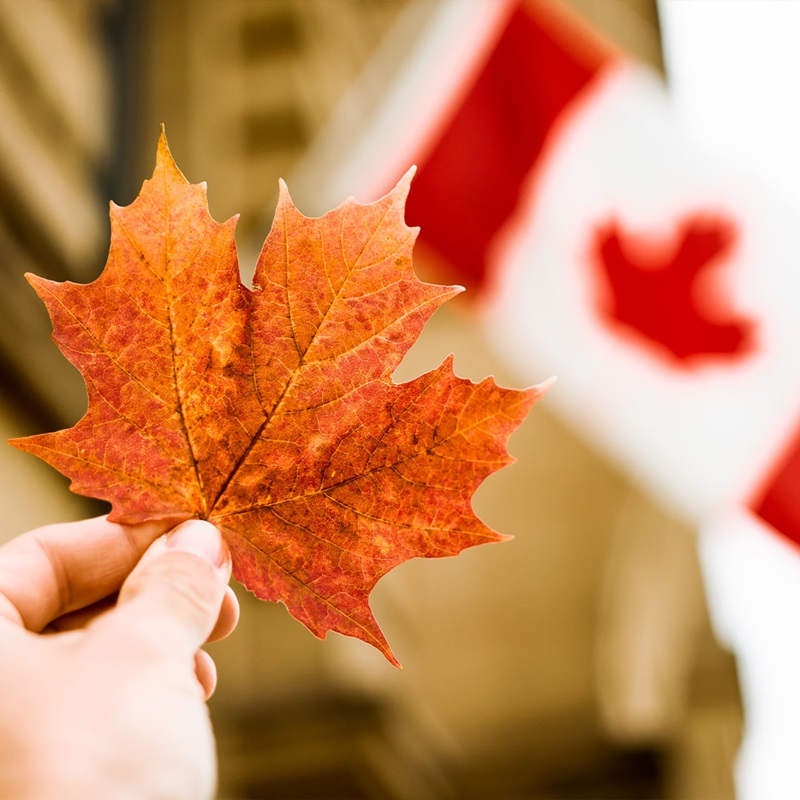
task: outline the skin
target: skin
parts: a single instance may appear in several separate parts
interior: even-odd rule
[[[229,553],[216,527],[194,519],[175,526],[176,520],[127,526],[96,519],[50,526],[26,533],[0,548],[0,799],[37,800],[44,798],[160,798],[196,800],[213,797],[216,786],[215,746],[206,703],[217,681],[213,661],[200,647],[205,642],[225,638],[237,624],[239,606],[228,584],[231,569]]]

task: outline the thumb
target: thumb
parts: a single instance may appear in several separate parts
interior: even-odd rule
[[[140,645],[148,644],[175,654],[190,656],[205,642],[216,622],[231,572],[230,555],[219,531],[207,521],[189,520],[158,539],[151,545],[123,584],[114,614],[116,628],[137,640]]]

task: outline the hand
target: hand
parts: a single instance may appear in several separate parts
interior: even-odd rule
[[[208,523],[191,519],[162,536],[171,526],[167,521],[124,527],[100,518],[42,528],[23,535],[0,548],[0,798],[40,800],[52,798],[160,798],[196,800],[212,797],[216,786],[216,761],[214,741],[205,701],[214,689],[216,677],[213,661],[199,646],[227,635],[236,625],[239,607],[228,585],[231,570],[229,553],[218,531]]]

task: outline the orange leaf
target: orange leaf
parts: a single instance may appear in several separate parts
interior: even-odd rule
[[[317,220],[298,213],[283,183],[273,226],[258,260],[252,292],[240,284],[233,219],[219,225],[208,214],[205,186],[188,184],[173,161],[162,132],[155,171],[131,206],[111,208],[112,237],[109,258],[101,276],[91,284],[58,283],[28,276],[53,318],[54,340],[85,378],[89,399],[88,413],[71,429],[14,440],[13,444],[42,458],[71,478],[73,491],[112,502],[111,520],[132,523],[175,514],[208,519],[222,530],[232,554],[235,577],[260,598],[281,602],[319,638],[330,629],[368,641],[398,665],[369,608],[368,597],[378,579],[408,558],[451,556],[470,546],[503,539],[474,516],[470,497],[485,477],[510,462],[505,441],[545,389],[507,390],[488,379],[477,385],[454,376],[449,358],[436,371],[396,386],[390,377],[432,313],[461,288],[423,284],[412,273],[411,253],[416,231],[404,225],[403,214],[411,173],[388,195],[370,206],[350,200]]]

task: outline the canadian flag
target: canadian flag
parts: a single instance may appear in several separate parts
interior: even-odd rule
[[[622,55],[562,7],[549,0],[458,0],[444,5],[336,180],[332,191],[371,199],[384,193],[413,162],[418,168],[408,201],[407,221],[421,228],[417,250],[445,276],[471,288],[485,332],[523,380],[534,383],[553,373],[560,379],[549,400],[571,424],[627,470],[643,486],[697,526],[715,624],[738,656],[748,729],[738,768],[738,787],[742,797],[800,797],[800,777],[793,751],[800,725],[800,636],[793,632],[800,606],[800,384],[800,218],[794,206],[766,182],[689,139],[677,122],[669,94],[657,76]]]

